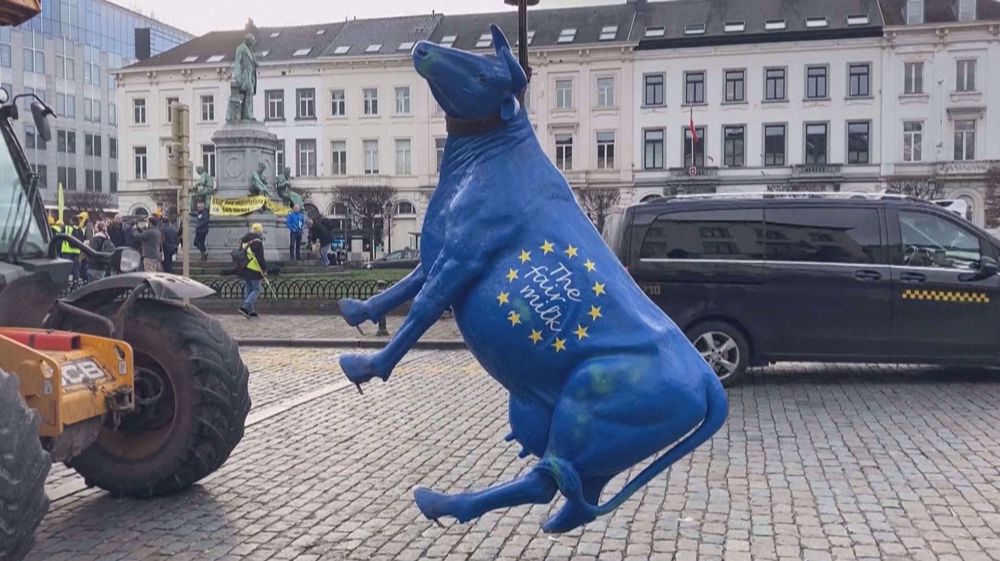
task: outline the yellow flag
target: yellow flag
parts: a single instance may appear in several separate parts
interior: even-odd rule
[[[64,218],[64,212],[65,206],[63,185],[59,182],[57,193],[57,203],[58,221],[63,222]]]

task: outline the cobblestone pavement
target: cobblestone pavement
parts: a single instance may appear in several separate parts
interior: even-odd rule
[[[200,485],[178,496],[152,500],[117,499],[97,490],[83,490],[55,501],[39,533],[31,561],[344,560],[579,560],[584,561],[905,559],[910,560],[1000,560],[1000,374],[994,371],[835,365],[783,365],[753,373],[743,386],[730,390],[730,421],[712,440],[645,487],[616,512],[570,534],[551,539],[538,530],[555,506],[522,507],[491,513],[465,526],[448,520],[442,529],[423,519],[412,502],[410,488],[419,484],[451,492],[476,489],[515,477],[532,462],[515,458],[517,449],[500,440],[506,432],[505,393],[484,374],[467,352],[422,352],[400,367],[389,384],[372,383],[362,396],[342,381],[329,350],[256,348],[243,352],[252,374],[255,421],[227,465]],[[317,397],[303,403],[304,391]]]
[[[363,335],[355,328],[350,326],[338,315],[264,315],[254,320],[250,320],[238,314],[234,315],[216,315],[234,338],[325,339],[389,339],[376,336],[377,326],[369,322],[362,325]],[[424,335],[422,339],[461,339],[458,329],[453,319],[441,319]],[[392,334],[398,330],[404,316],[387,316],[387,330]]]

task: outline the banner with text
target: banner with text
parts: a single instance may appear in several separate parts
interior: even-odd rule
[[[272,200],[265,196],[251,196],[247,197],[224,199],[213,197],[210,207],[212,216],[241,216],[253,213],[262,210],[269,210],[277,216],[285,216],[292,210],[280,202]]]

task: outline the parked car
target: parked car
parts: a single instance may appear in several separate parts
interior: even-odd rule
[[[369,262],[364,265],[364,269],[410,269],[414,268],[419,264],[420,258],[420,254],[418,250],[407,248],[397,251],[391,252],[375,260]]]
[[[1000,355],[1000,278],[997,264],[1000,240],[940,205],[901,196],[823,196],[786,194],[768,195],[678,197],[631,206],[605,228],[606,239],[646,294],[683,329],[726,386],[737,383],[748,367],[779,361],[845,361],[998,365]]]

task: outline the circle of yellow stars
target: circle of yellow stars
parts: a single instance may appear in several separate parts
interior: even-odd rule
[[[589,331],[597,320],[603,317],[601,306],[590,304],[590,310],[585,314],[591,317],[591,323],[589,327],[579,324],[571,333],[577,337],[577,342],[581,342],[590,337]],[[549,347],[558,353],[566,350],[568,340],[572,337],[562,338],[557,336]],[[556,244],[545,239],[538,248],[544,256],[557,251]],[[606,284],[595,280],[590,289],[596,298],[606,294]],[[506,320],[510,322],[511,328],[522,324],[521,315],[512,309],[506,316]],[[539,330],[530,327],[529,339],[533,345],[538,345],[544,338],[543,333]],[[579,248],[567,243],[567,248],[561,252],[570,260],[579,257]],[[496,297],[500,308],[511,304],[509,291],[503,290]],[[533,250],[522,249],[517,259],[523,265],[531,261]],[[510,267],[505,275],[508,284],[520,278],[518,269]],[[596,263],[590,259],[586,259],[583,264],[584,269],[589,273],[594,273],[597,269]]]

